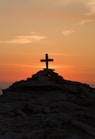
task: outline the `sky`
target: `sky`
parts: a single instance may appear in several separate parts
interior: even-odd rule
[[[12,82],[25,79],[45,67],[45,63],[40,63],[40,59],[44,58],[46,53],[49,53],[49,58],[53,58],[55,62],[50,62],[48,67],[55,69],[55,72],[57,72],[65,78],[65,79],[78,81],[93,84],[95,83],[95,24],[95,0],[37,0],[0,0],[0,82]]]

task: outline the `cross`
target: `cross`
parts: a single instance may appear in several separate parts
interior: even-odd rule
[[[45,59],[41,59],[40,61],[42,62],[46,62],[46,69],[48,69],[48,62],[54,61],[52,60],[54,59],[49,59],[48,56],[48,54],[45,54]]]

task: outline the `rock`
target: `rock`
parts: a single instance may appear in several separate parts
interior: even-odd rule
[[[71,120],[71,123],[82,130],[86,132],[86,134],[90,134],[90,135],[95,137],[95,128],[92,127],[88,125],[87,124],[80,121],[75,120]]]
[[[95,102],[95,89],[90,87],[89,85],[77,82],[75,82],[63,79],[63,78],[52,70],[45,70],[47,69],[40,71],[35,74],[30,78],[27,78],[27,80],[24,80],[13,83],[10,87],[4,90],[3,89],[3,93],[0,97],[0,139],[32,139],[30,138],[37,139],[56,139],[60,138],[71,139],[94,139],[95,137]]]

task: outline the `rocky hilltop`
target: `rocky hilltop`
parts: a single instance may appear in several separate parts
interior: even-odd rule
[[[4,90],[3,91],[3,95],[0,96],[0,139],[54,139],[85,139],[83,138],[90,139],[95,139],[95,89],[90,87],[88,84],[84,84],[79,82],[69,81],[64,79],[51,69],[45,69],[38,72],[31,77],[26,80],[19,81],[14,83],[8,88]]]

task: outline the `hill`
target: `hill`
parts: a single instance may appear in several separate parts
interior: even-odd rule
[[[94,139],[95,137],[95,89],[90,87],[88,84],[85,84],[78,82],[69,81],[64,79],[57,73],[50,69],[45,69],[38,72],[31,77],[32,78],[27,78],[26,80],[20,81],[14,83],[8,88],[2,91],[4,92],[2,96],[0,96],[0,139],[7,139],[5,138],[14,139],[32,139],[30,138],[37,139],[59,139],[63,138],[68,139]]]

